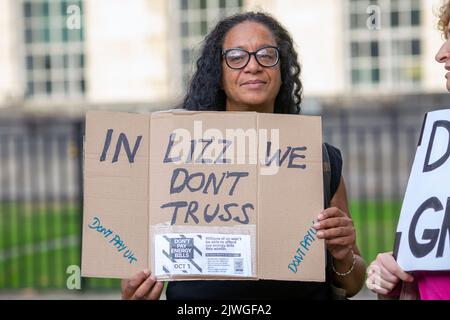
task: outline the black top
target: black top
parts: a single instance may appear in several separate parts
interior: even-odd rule
[[[326,283],[291,281],[257,280],[231,281],[179,281],[169,282],[166,293],[167,300],[228,300],[257,299],[261,300],[292,299],[331,299],[330,277],[327,272]],[[342,168],[342,159],[340,151],[337,148],[325,143],[330,161],[331,173],[331,197],[334,195],[339,185]]]
[[[343,164],[340,150],[333,146],[328,144],[329,143],[325,143],[325,145],[327,149],[330,162],[331,170],[331,198],[335,194],[338,188],[342,172],[342,164]]]

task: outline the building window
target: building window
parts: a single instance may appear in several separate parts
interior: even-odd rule
[[[25,54],[24,59],[26,86],[25,96],[30,99],[41,98],[48,100],[68,98],[82,98],[85,92],[84,59],[83,41],[84,37],[82,0],[22,0],[22,12],[24,24],[24,48]]]
[[[195,62],[197,58],[199,47],[205,36],[216,24],[222,18],[226,16],[241,12],[243,5],[243,0],[176,0],[178,5],[180,24],[179,22],[180,48],[180,61],[182,73],[181,76],[181,82],[184,89],[188,87],[188,82],[194,71]]]
[[[422,52],[422,41],[420,37],[420,30],[422,21],[420,0],[401,1],[397,0],[380,0],[376,1],[366,0],[346,0],[347,14],[346,24],[348,61],[347,72],[351,89],[395,88],[401,90],[414,90],[421,84],[422,76],[421,56]],[[380,17],[376,17],[379,28],[370,28],[369,22],[374,13],[367,9],[372,5],[379,6]]]

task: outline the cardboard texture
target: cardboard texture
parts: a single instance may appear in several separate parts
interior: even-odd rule
[[[397,228],[394,254],[400,266],[406,271],[415,271],[424,270],[429,271],[450,270],[450,194],[447,184],[450,178],[450,109],[426,113],[421,134],[406,191]]]
[[[313,281],[325,281],[325,242],[316,238],[312,222],[323,209],[322,143],[321,118],[310,116],[263,114],[247,112],[185,112],[175,111],[147,114],[135,114],[92,111],[86,115],[84,202],[82,259],[82,275],[88,277],[128,278],[144,269],[151,269],[161,280],[258,279]]]

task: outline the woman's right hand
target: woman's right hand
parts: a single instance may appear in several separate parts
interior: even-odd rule
[[[412,282],[414,280],[412,276],[402,270],[394,258],[392,251],[387,253],[382,253],[378,254],[376,260],[373,261],[367,270],[368,276],[366,283],[367,287],[372,291],[377,294],[386,295],[390,293],[396,287],[400,280],[408,282]]]
[[[123,279],[121,283],[122,295],[122,299],[127,300],[158,300],[160,297],[165,283],[156,280],[149,270],[145,270],[138,273],[129,279]]]

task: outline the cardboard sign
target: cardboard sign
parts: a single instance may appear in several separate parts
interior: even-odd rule
[[[137,114],[102,112],[88,112],[86,117],[84,213],[83,218],[82,275],[91,277],[128,278],[144,269],[150,269],[160,280],[203,279],[257,279],[325,281],[325,244],[315,236],[313,221],[323,209],[323,177],[321,121],[320,117],[232,112],[190,112],[170,111],[150,114]]]
[[[397,228],[396,241],[394,253],[400,266],[406,271],[431,270],[450,270],[450,140],[450,109],[426,113],[421,135],[406,192]]]

